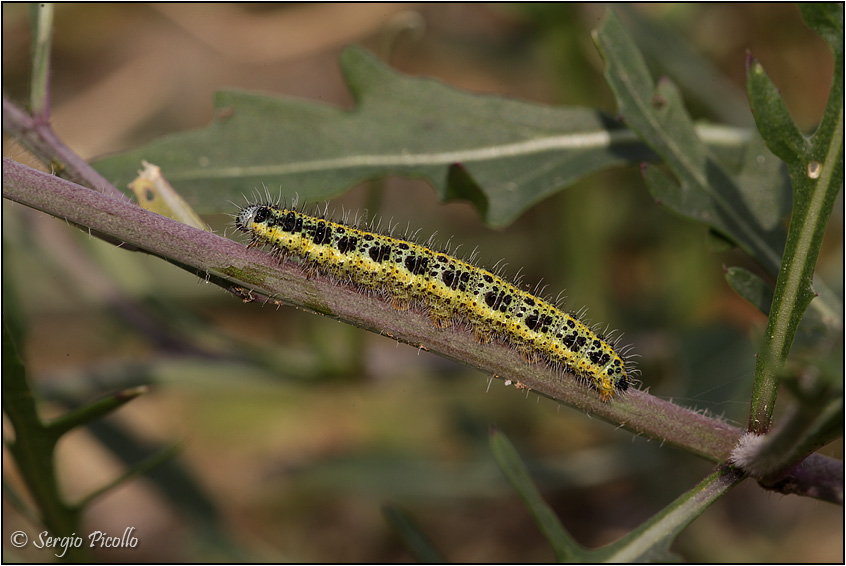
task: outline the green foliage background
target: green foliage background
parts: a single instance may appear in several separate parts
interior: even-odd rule
[[[120,473],[124,463],[181,438],[185,447],[163,483],[140,479],[92,505],[84,524],[117,532],[134,525],[145,543],[138,553],[100,555],[104,560],[161,561],[198,560],[390,561],[410,559],[383,522],[379,505],[390,501],[412,511],[423,529],[451,561],[547,561],[554,558],[522,504],[504,481],[490,453],[486,432],[493,422],[513,440],[563,525],[584,545],[595,546],[614,540],[656,512],[707,473],[711,464],[643,440],[495,383],[488,389],[488,377],[383,338],[296,310],[245,305],[154,258],[122,252],[43,215],[3,202],[4,311],[19,311],[27,339],[23,355],[31,378],[55,412],[120,387],[150,381],[159,385],[100,426],[73,434],[58,447],[62,486],[72,500]],[[577,105],[616,111],[588,32],[599,22],[600,8],[591,6],[424,6],[415,15],[393,7],[361,8],[349,32],[328,23],[353,17],[329,6],[289,7],[58,6],[54,44],[53,122],[60,136],[87,159],[135,148],[167,135],[205,127],[212,119],[214,92],[224,87],[301,97],[348,109],[354,104],[337,67],[343,43],[367,45],[405,75],[436,77],[453,86],[557,105]],[[462,201],[442,205],[425,181],[402,179],[368,182],[330,202],[337,214],[365,209],[399,225],[478,252],[482,264],[505,261],[528,282],[544,281],[553,296],[566,287],[571,309],[589,305],[588,317],[626,331],[650,391],[745,424],[756,349],[766,319],[727,287],[720,264],[752,266],[736,251],[709,251],[706,231],[655,206],[635,166],[592,175],[519,215],[500,211],[488,229],[475,209]],[[752,123],[743,91],[744,50],[750,48],[782,92],[797,123],[811,131],[825,103],[831,59],[824,43],[804,26],[795,6],[646,6],[622,15],[648,59],[679,83],[692,116],[746,127]],[[802,498],[770,497],[748,481],[704,514],[678,540],[676,550],[690,561],[842,561],[842,509]],[[4,3],[4,90],[13,97],[26,98],[29,56],[27,10]],[[816,273],[836,289],[842,289],[842,214],[833,218]],[[200,212],[234,212],[238,206],[203,201],[201,189],[186,190]],[[353,124],[341,139],[353,150],[368,142]],[[262,188],[258,179],[230,196],[239,204]],[[219,214],[205,217],[216,231],[231,230],[229,217]],[[427,27],[421,37],[399,25],[422,21]],[[649,45],[652,25],[662,29],[663,44]],[[12,516],[5,531],[28,525],[22,517]],[[6,143],[4,153],[20,160],[23,151]],[[136,327],[124,323],[127,316],[141,317]],[[216,356],[192,357],[193,348]],[[36,550],[24,559],[43,560]]]

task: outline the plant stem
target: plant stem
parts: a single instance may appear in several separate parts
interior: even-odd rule
[[[803,314],[816,295],[813,285],[813,276],[825,228],[836,198],[843,184],[844,128],[842,85],[833,84],[819,130],[806,142],[792,123],[783,104],[759,63],[751,61],[748,72],[750,97],[756,110],[756,118],[765,140],[780,152],[780,157],[787,162],[794,193],[794,207],[765,335],[757,361],[748,428],[751,433],[764,434],[770,429],[780,378]],[[836,56],[837,63],[842,67],[843,56]]]
[[[423,311],[396,311],[389,302],[376,296],[364,297],[359,291],[321,276],[306,277],[302,267],[292,262],[281,263],[271,255],[144,210],[131,204],[108,197],[8,160],[3,161],[3,196],[88,229],[96,230],[165,259],[209,281],[231,290],[238,290],[240,297],[259,295],[346,321],[462,362],[593,414],[641,434],[685,447],[690,451],[717,462],[727,459],[741,431],[727,424],[637,391],[631,391],[612,403],[603,403],[595,391],[543,364],[529,365],[507,344],[479,345],[468,328],[437,329]]]
[[[725,466],[721,466],[696,486],[665,507],[657,514],[621,540],[610,546],[611,553],[601,556],[600,561],[608,563],[638,563],[655,561],[655,551],[662,547],[668,548],[677,535],[708,507],[747,477],[738,470]]]
[[[81,226],[101,231],[164,259],[244,298],[291,305],[339,319],[461,362],[586,412],[643,436],[676,445],[715,462],[726,461],[742,431],[722,421],[635,390],[604,404],[595,392],[568,376],[563,376],[544,364],[530,365],[507,344],[478,344],[470,330],[460,327],[437,329],[425,313],[413,310],[399,312],[387,301],[375,296],[364,296],[356,290],[319,275],[307,277],[302,267],[291,262],[281,263],[271,255],[149,212],[131,204],[99,194],[4,158],[3,171],[3,196]]]
[[[32,115],[38,123],[45,124],[49,123],[50,109],[50,56],[54,11],[52,3],[35,3],[31,5],[32,32],[32,70],[30,100]]]
[[[8,446],[26,484],[41,513],[41,519],[53,536],[62,537],[70,536],[78,531],[81,510],[65,503],[60,493],[55,473],[54,449],[59,436],[43,424],[38,414],[33,396],[27,382],[25,369],[20,359],[13,339],[4,322],[3,327],[3,386],[2,407],[14,429],[15,439]],[[79,562],[88,560],[85,548],[76,548],[71,545],[62,559]]]
[[[819,252],[819,238],[814,238],[819,226],[825,227],[831,208],[825,206],[828,186],[820,181],[815,186],[809,205],[805,210],[795,210],[792,218],[783,262],[774,293],[774,298],[762,346],[756,362],[756,377],[754,383],[748,428],[751,433],[764,434],[770,429],[781,373],[787,360],[800,321],[807,307],[815,295],[812,284],[813,274]]]
[[[48,123],[35,119],[3,96],[3,129],[18,140],[57,175],[78,184],[117,198],[129,201],[128,197],[116,188],[85,161],[69,148],[57,137]]]

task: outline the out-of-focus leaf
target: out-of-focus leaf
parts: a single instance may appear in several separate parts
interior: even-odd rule
[[[726,270],[725,277],[732,289],[767,316],[769,313],[773,295],[773,288],[762,279],[748,270],[741,267],[731,267]]]
[[[137,438],[117,424],[103,419],[89,424],[89,432],[98,440],[118,459],[130,467],[146,461],[162,457],[158,465],[146,471],[145,476],[166,496],[168,501],[192,519],[192,523],[214,534],[222,543],[225,538],[219,524],[219,513],[212,499],[178,459],[165,457],[173,452],[173,446],[167,447]]]
[[[215,99],[215,120],[207,129],[172,135],[130,152],[97,161],[94,166],[119,188],[126,187],[142,159],[156,163],[174,186],[201,213],[220,212],[225,205],[266,187],[274,195],[281,187],[284,194],[313,202],[336,195],[363,181],[389,175],[426,179],[435,186],[441,199],[469,199],[491,225],[507,225],[529,207],[593,171],[647,159],[653,154],[616,121],[596,110],[581,108],[557,108],[495,96],[466,93],[432,79],[408,77],[394,71],[360,48],[353,47],[343,51],[341,65],[357,104],[350,110],[300,100],[231,91],[219,92]]]
[[[139,396],[149,392],[149,387],[143,385],[114,393],[82,407],[68,412],[50,422],[46,428],[58,437],[77,427],[87,425],[100,418],[117,410],[125,404]]]
[[[839,3],[800,3],[799,7],[806,24],[826,41],[836,54],[843,51],[844,19],[843,5]]]
[[[419,527],[410,515],[403,510],[393,506],[385,505],[383,509],[383,515],[396,534],[400,537],[413,556],[422,564],[444,563],[445,559],[428,537]]]
[[[30,105],[33,115],[46,116],[49,112],[49,94],[50,58],[53,28],[54,10],[52,3],[33,3],[30,7],[30,16],[32,24],[32,68],[30,88]]]
[[[33,393],[28,384],[25,366],[19,355],[17,347],[4,318],[2,326],[2,406],[4,415],[14,427],[14,440],[7,443],[16,465],[40,513],[40,521],[57,536],[69,536],[78,529],[82,509],[66,504],[60,492],[54,465],[54,450],[60,434],[45,426],[40,419]],[[67,554],[67,560],[85,561],[88,556],[84,548],[70,547]]]
[[[760,133],[767,142],[769,149],[786,162],[790,161],[798,155],[805,155],[811,147],[808,139],[803,136],[794,122],[778,89],[772,82],[764,71],[762,66],[755,61],[749,55],[747,63],[747,76],[750,99]]]
[[[747,88],[756,123],[769,148],[783,159],[787,165],[793,189],[793,208],[782,261],[777,277],[768,324],[757,360],[750,416],[750,432],[761,434],[768,432],[784,366],[791,351],[796,333],[809,305],[816,311],[832,332],[842,332],[842,299],[834,302],[819,281],[814,279],[814,272],[826,226],[844,179],[843,21],[842,6],[832,8],[817,6],[803,12],[810,26],[822,33],[832,50],[835,62],[829,97],[818,130],[809,138],[805,138],[795,125],[776,87],[759,63],[750,57],[747,66]],[[798,436],[789,438],[790,443],[806,448],[817,445],[815,434],[827,435],[829,420],[818,426],[797,427]],[[842,405],[833,408],[835,419],[838,410],[842,416]],[[826,347],[822,340],[820,350]]]
[[[707,108],[712,118],[738,125],[751,126],[752,119],[744,92],[717,67],[697,50],[692,47],[690,41],[679,32],[653,18],[649,17],[638,7],[628,4],[619,4],[614,7],[624,20],[634,39],[654,68],[667,76],[671,76],[682,88],[687,98],[694,99]],[[689,8],[697,12],[700,6]]]
[[[749,302],[764,314],[769,315],[773,300],[774,292],[773,286],[758,276],[745,268],[735,266],[726,269],[725,276],[727,281],[734,291]],[[799,326],[799,332],[796,337],[797,345],[808,346],[819,348],[823,346],[822,341],[830,327],[829,322],[825,320],[822,312],[815,309],[810,309],[805,312]]]
[[[503,433],[497,430],[493,430],[490,437],[490,445],[498,464],[508,480],[516,490],[529,509],[536,523],[552,547],[556,557],[560,562],[571,561],[590,561],[590,553],[582,548],[570,535],[564,528],[557,517],[549,506],[543,499],[532,481],[527,469],[514,447]]]
[[[784,212],[783,181],[776,180],[783,174],[780,162],[759,143],[752,141],[750,156],[755,158],[757,176],[749,175],[732,176],[703,143],[686,111],[677,88],[669,80],[662,80],[655,84],[643,58],[629,35],[613,12],[609,12],[594,34],[595,42],[605,62],[605,76],[616,97],[620,113],[624,120],[665,162],[678,181],[651,168],[646,169],[646,179],[654,196],[664,205],[681,215],[705,223],[735,243],[760,263],[770,274],[777,274],[785,239],[784,229],[772,220]],[[760,192],[761,182],[770,184],[774,190]],[[748,168],[751,162],[747,159],[744,163]]]
[[[743,473],[724,466],[708,476],[699,484],[662,509],[658,514],[625,537],[592,553],[594,562],[636,563],[680,561],[670,550],[670,546],[678,534],[720,497],[725,494],[744,478]]]

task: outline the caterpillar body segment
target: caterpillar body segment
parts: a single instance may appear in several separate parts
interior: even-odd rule
[[[500,338],[515,346],[529,362],[543,361],[585,380],[598,391],[602,400],[608,401],[619,391],[625,391],[629,384],[629,369],[613,343],[609,343],[574,316],[557,308],[545,300],[522,290],[493,273],[450,255],[413,242],[312,216],[296,210],[269,204],[254,204],[244,207],[236,216],[236,227],[252,236],[251,245],[265,244],[273,246],[274,252],[284,257],[295,257],[310,270],[326,274],[360,288],[382,293],[390,299],[395,308],[403,310],[414,304],[424,306],[437,327],[448,327],[456,321],[467,321],[480,343]]]

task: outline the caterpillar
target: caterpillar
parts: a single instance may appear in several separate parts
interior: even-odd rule
[[[616,350],[616,343],[608,341],[574,316],[506,281],[498,275],[465,261],[414,242],[309,215],[299,210],[273,204],[249,204],[235,215],[235,228],[252,236],[249,246],[270,245],[279,257],[297,259],[308,269],[351,284],[361,289],[383,293],[390,299],[395,309],[404,310],[413,305],[423,306],[437,327],[446,328],[460,320],[469,323],[477,340],[482,343],[500,338],[514,345],[530,363],[543,361],[586,382],[596,390],[603,401],[610,401],[616,393],[628,389],[631,369]]]

